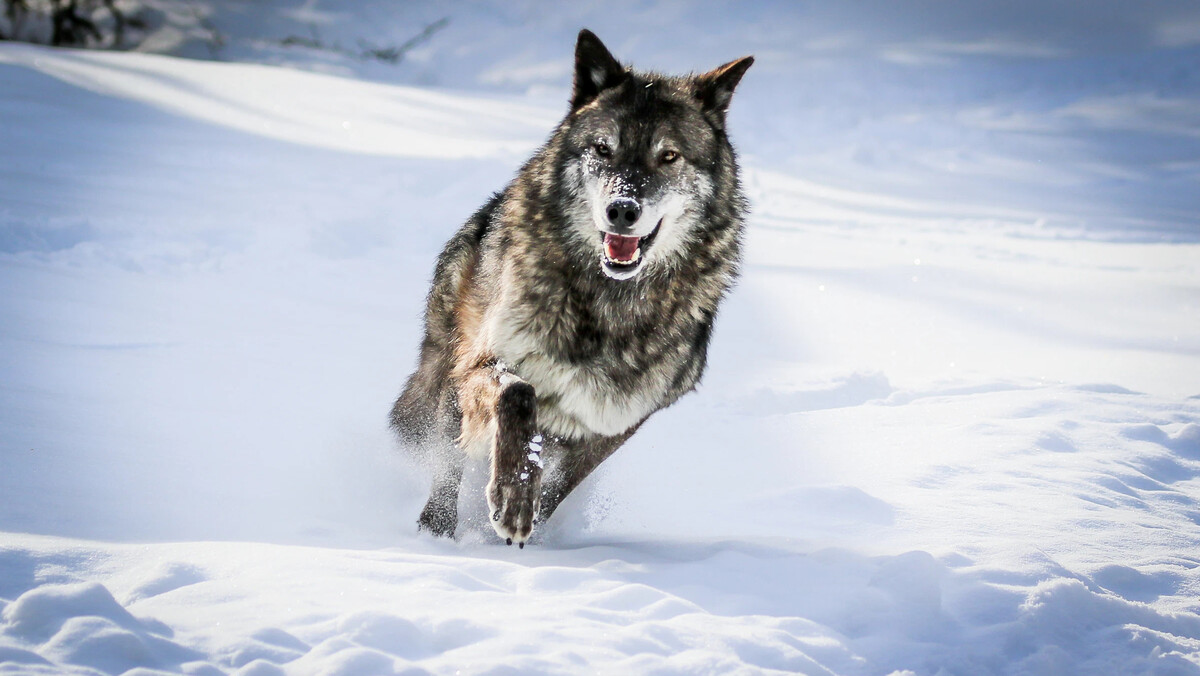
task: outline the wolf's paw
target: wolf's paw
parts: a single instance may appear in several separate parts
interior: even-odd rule
[[[510,545],[516,542],[523,548],[532,533],[533,527],[540,505],[540,472],[536,475],[529,474],[527,479],[514,481],[490,481],[487,490],[487,497],[492,526],[496,533]]]
[[[496,533],[510,545],[516,542],[523,548],[531,533],[540,508],[542,464],[540,453],[542,437],[537,435],[520,447],[520,454],[509,453],[510,461],[505,463],[506,467],[494,466],[486,491],[491,524]]]
[[[456,509],[448,509],[444,504],[437,504],[432,498],[424,507],[418,519],[418,530],[427,532],[440,537],[453,537],[457,526],[457,516]]]

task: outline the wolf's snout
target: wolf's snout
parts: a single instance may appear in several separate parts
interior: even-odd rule
[[[619,230],[629,230],[635,225],[641,215],[641,208],[637,201],[626,198],[611,201],[606,210],[607,220],[610,225]]]

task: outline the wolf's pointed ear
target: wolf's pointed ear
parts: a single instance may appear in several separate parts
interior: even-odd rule
[[[574,85],[571,106],[572,111],[577,110],[593,100],[604,90],[618,85],[626,79],[628,73],[612,55],[595,34],[584,28],[579,34],[575,54],[575,66]]]
[[[703,110],[719,128],[723,128],[726,113],[734,90],[746,71],[754,62],[754,56],[748,56],[723,65],[707,73],[695,77],[695,91]]]

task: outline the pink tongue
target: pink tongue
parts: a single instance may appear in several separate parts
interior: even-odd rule
[[[633,259],[638,249],[640,238],[635,236],[623,236],[607,233],[605,233],[604,242],[607,256],[614,261],[623,262],[628,262]]]

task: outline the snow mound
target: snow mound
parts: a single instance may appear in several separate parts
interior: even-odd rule
[[[630,672],[756,671],[762,673],[851,674],[910,669],[916,673],[1051,674],[1083,668],[1093,673],[1194,673],[1200,642],[1200,616],[1162,611],[1068,576],[1045,558],[1042,571],[1020,575],[972,563],[961,556],[935,557],[923,551],[871,557],[842,548],[799,551],[776,544],[627,542],[557,550],[544,548],[515,556],[488,546],[466,550],[423,539],[396,550],[376,553],[259,545],[252,551],[259,562],[250,566],[242,545],[91,546],[109,560],[108,572],[91,571],[114,589],[144,587],[154,579],[121,571],[139,560],[207,556],[211,578],[163,596],[119,604],[106,586],[94,582],[34,587],[3,608],[0,651],[10,666],[49,667],[64,673],[120,673],[136,667],[186,673],[444,673],[498,663],[524,673],[568,673],[594,665]],[[59,556],[79,545],[20,538],[4,552]]]
[[[3,609],[0,640],[9,645],[2,654],[3,661],[34,666],[53,665],[62,669],[62,673],[89,673],[88,668],[111,674],[125,673],[136,668],[179,670],[184,663],[196,662],[202,654],[172,642],[170,629],[158,622],[137,620],[120,605],[103,585],[94,582],[69,585],[43,585],[25,593]]]

